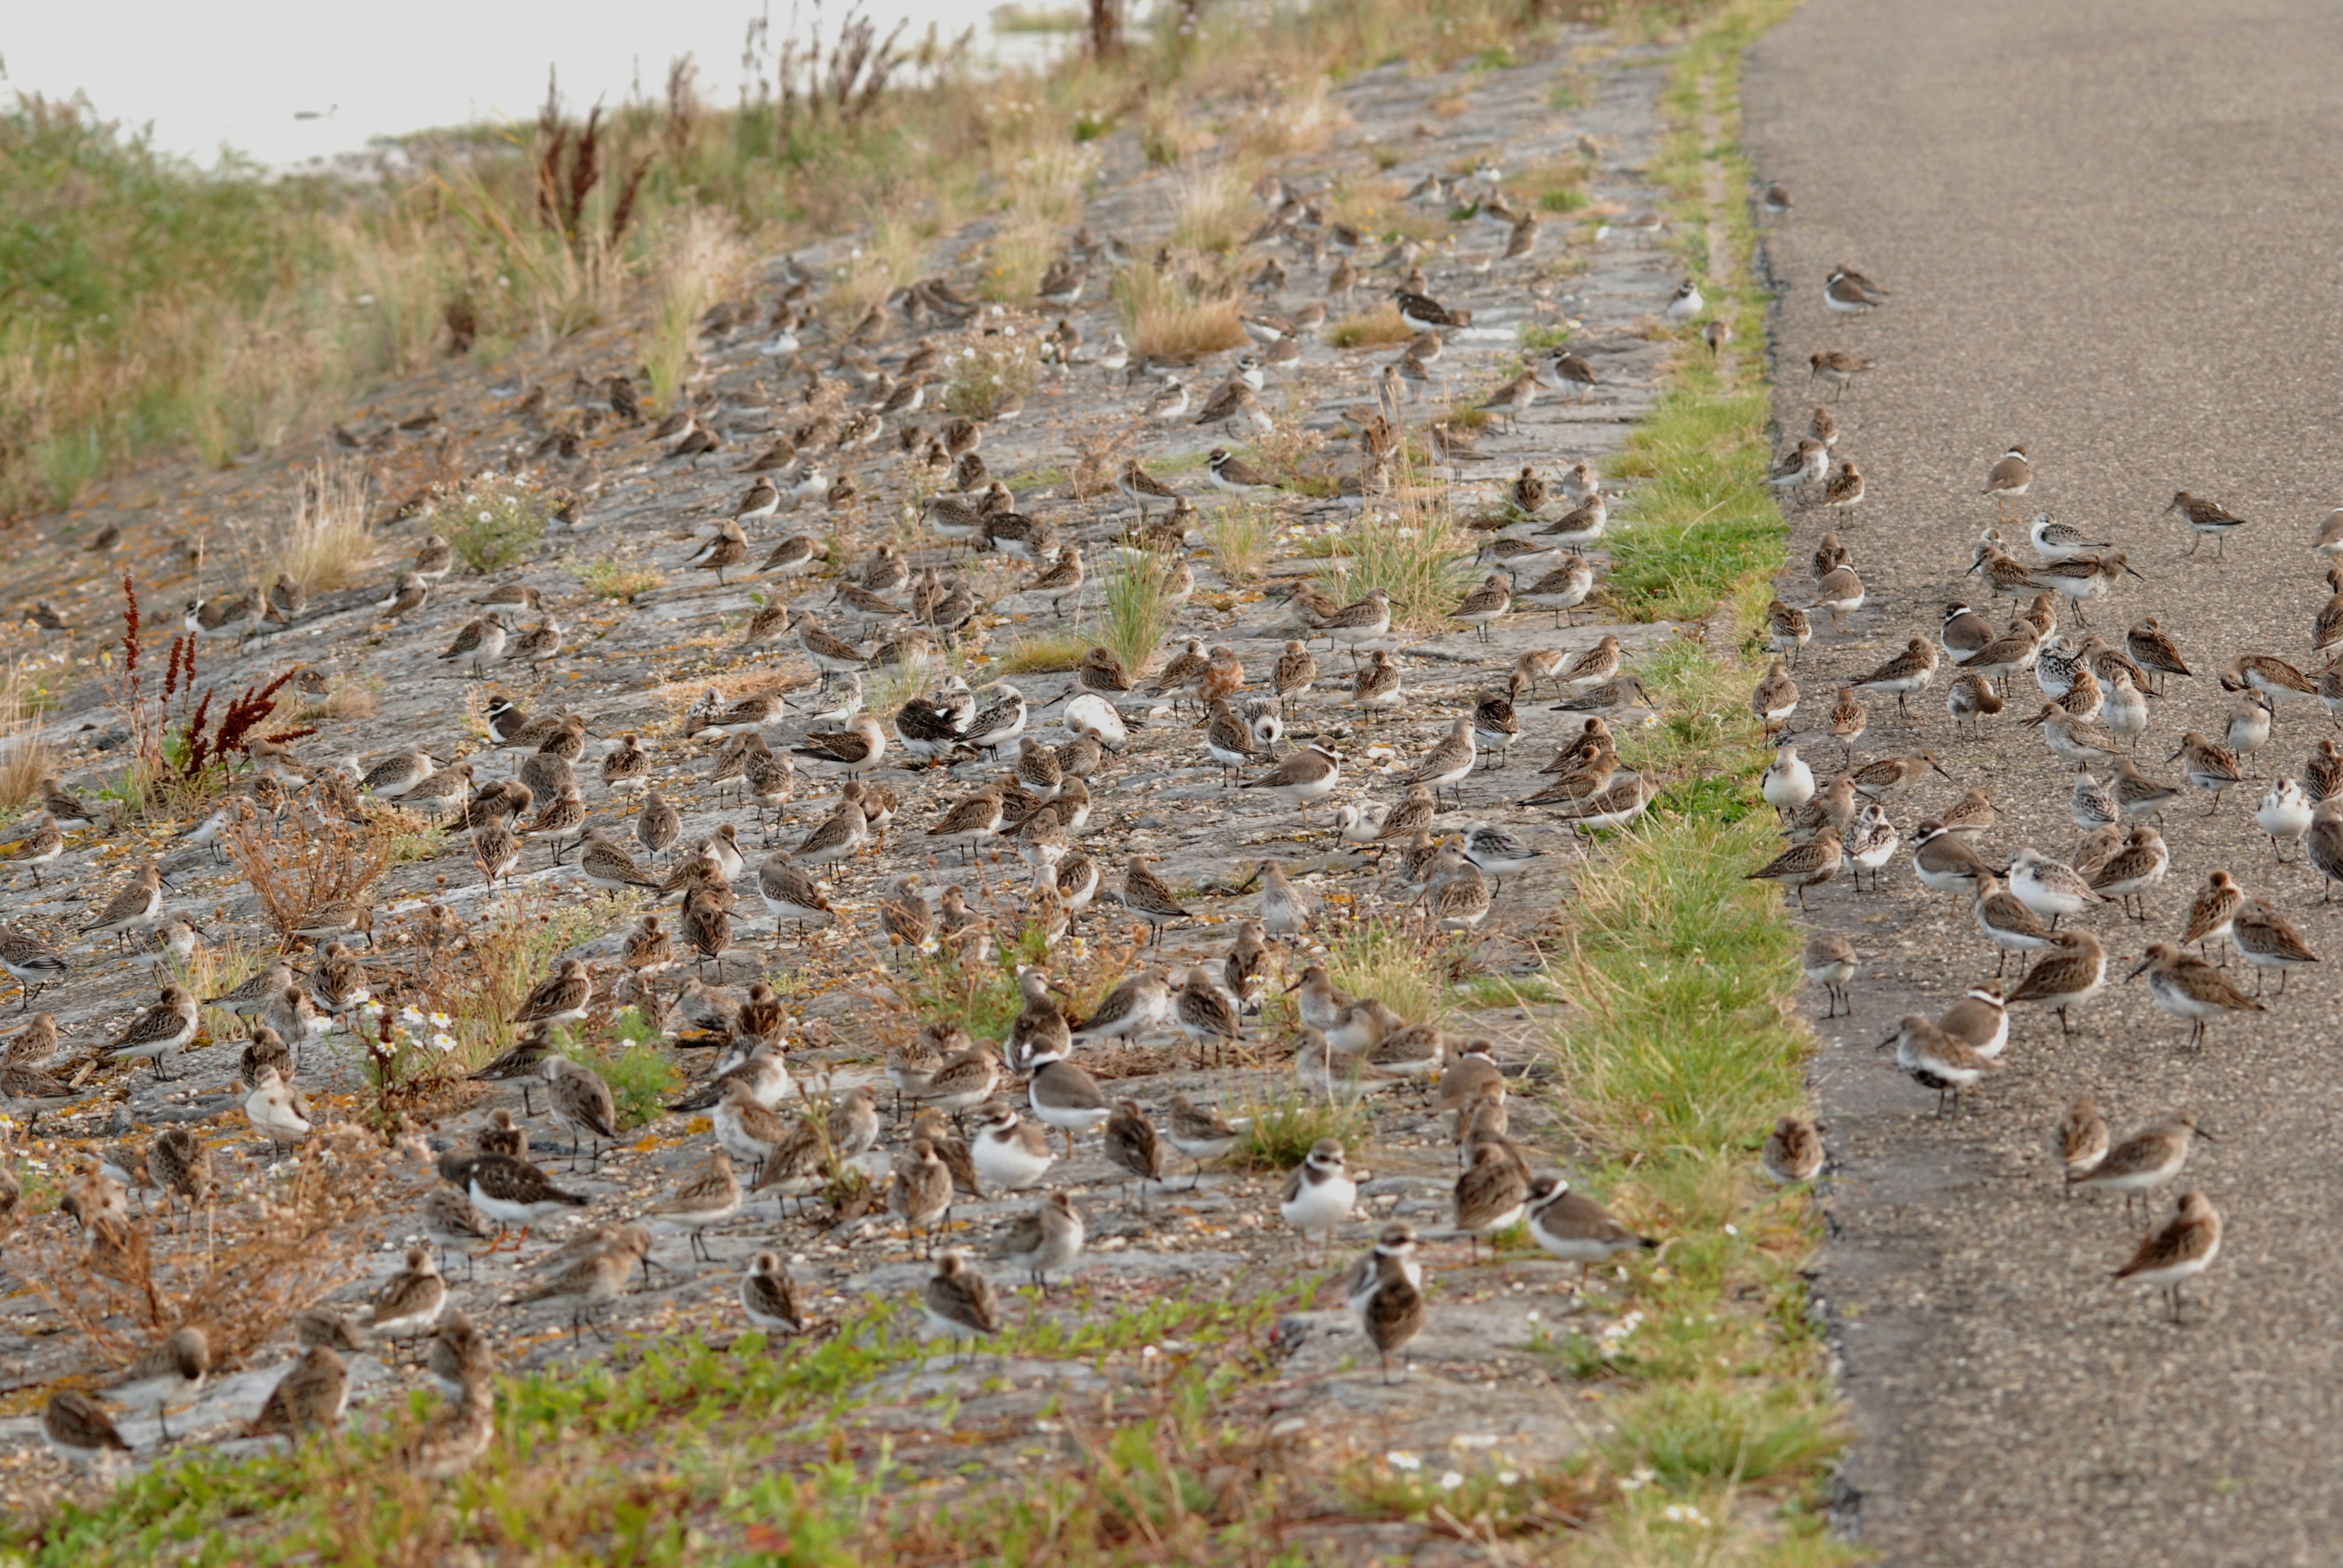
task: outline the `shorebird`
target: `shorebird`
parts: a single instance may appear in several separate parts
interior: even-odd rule
[[[2167,1294],[2173,1322],[2178,1322],[2183,1313],[2182,1287],[2187,1281],[2206,1271],[2218,1254],[2222,1238],[2222,1217],[2202,1192],[2190,1191],[2180,1196],[2175,1215],[2163,1228],[2143,1240],[2133,1257],[2114,1276],[2163,1290]]]
[[[1995,499],[1998,517],[2005,521],[2010,520],[2013,501],[2026,495],[2032,482],[2032,471],[2025,448],[2013,445],[1991,467],[1981,493]]]
[[[1802,961],[1803,971],[1808,980],[1825,986],[1828,1004],[1825,1018],[1837,1017],[1842,1009],[1851,1015],[1851,999],[1847,988],[1861,960],[1850,940],[1840,934],[1819,932],[1808,940]]]
[[[2152,995],[2160,1010],[2190,1022],[2189,1045],[2200,1046],[2205,1039],[2209,1020],[2225,1011],[2266,1011],[2261,1002],[2244,994],[2215,967],[2167,942],[2149,943],[2141,962],[2127,978],[2127,981],[2147,974]]]
[[[962,1251],[947,1250],[938,1261],[936,1273],[927,1282],[920,1297],[921,1311],[932,1332],[958,1342],[970,1342],[997,1333],[1002,1324],[997,1292],[989,1280],[969,1264]]]
[[[2167,513],[2177,511],[2195,535],[2187,554],[2193,555],[2207,536],[2217,540],[2217,558],[2225,554],[2227,537],[2247,522],[2218,503],[2181,489],[2165,509]]]
[[[1896,1047],[1896,1065],[1917,1083],[1938,1093],[1937,1115],[1945,1115],[1948,1096],[1953,1111],[1957,1114],[1960,1093],[2002,1066],[1998,1060],[1982,1055],[1966,1043],[1949,1035],[1922,1015],[1907,1014],[1900,1020],[1898,1031],[1881,1042],[1879,1048]]]
[[[1802,1117],[1783,1116],[1767,1137],[1761,1154],[1761,1166],[1768,1179],[1784,1185],[1813,1181],[1821,1172],[1826,1157],[1822,1135],[1813,1122]]]
[[[1012,1221],[995,1254],[1023,1272],[1046,1294],[1048,1274],[1068,1269],[1081,1252],[1085,1240],[1085,1224],[1070,1194],[1060,1191],[1047,1195],[1035,1208]]]
[[[160,866],[151,863],[143,867],[130,883],[110,898],[80,929],[84,935],[114,935],[118,942],[135,931],[146,930],[158,921],[162,906]]]
[[[2070,1171],[2066,1179],[2070,1187],[2108,1190],[2124,1194],[2127,1217],[2134,1202],[2177,1178],[2187,1161],[2196,1137],[2211,1138],[2197,1128],[2195,1116],[2184,1113],[2148,1124],[2110,1149],[2102,1144],[2103,1153],[2080,1171]],[[2102,1141],[2106,1136],[2103,1123],[2098,1133]]]
[[[2062,1036],[2071,1033],[2068,1011],[2094,997],[2104,984],[2106,974],[2105,950],[2097,938],[2087,931],[2070,930],[2057,934],[2056,945],[2036,960],[2007,1000],[2008,1005],[2030,1004],[2052,1008],[2060,1019]]]
[[[165,1060],[194,1040],[199,1026],[199,1008],[193,995],[176,983],[163,988],[156,1001],[149,1006],[106,1048],[114,1060],[148,1060],[154,1062],[156,1078],[166,1080],[176,1076],[164,1071]]]
[[[1657,1240],[1639,1234],[1614,1218],[1603,1205],[1575,1191],[1567,1179],[1548,1173],[1533,1180],[1526,1197],[1527,1221],[1531,1237],[1544,1251],[1562,1261],[1580,1263],[1582,1289],[1593,1267],[1625,1251],[1657,1250]]]
[[[1289,1174],[1281,1197],[1281,1213],[1285,1221],[1306,1237],[1312,1231],[1322,1231],[1330,1251],[1334,1231],[1350,1217],[1356,1197],[1356,1187],[1347,1169],[1343,1148],[1338,1141],[1324,1138],[1316,1142],[1304,1161]]]

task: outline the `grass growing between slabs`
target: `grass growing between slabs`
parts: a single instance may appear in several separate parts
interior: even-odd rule
[[[1748,706],[1757,617],[1785,552],[1787,529],[1762,477],[1771,452],[1762,356],[1766,297],[1747,282],[1755,234],[1745,204],[1752,175],[1737,146],[1740,53],[1795,0],[1735,0],[1679,51],[1665,99],[1673,131],[1654,170],[1677,197],[1686,263],[1745,355],[1717,359],[1687,330],[1655,412],[1632,437],[1620,472],[1643,477],[1631,523],[1616,531],[1607,596],[1627,618],[1704,622],[1706,637],[1680,637],[1638,662],[1666,717],[1622,739],[1632,763],[1666,774],[1669,785],[1649,815],[1579,873],[1553,972],[1576,1006],[1551,1037],[1570,1121],[1589,1158],[1590,1188],[1668,1244],[1660,1255],[1606,1281],[1605,1328],[1561,1342],[1556,1352],[1581,1375],[1617,1379],[1595,1454],[1612,1483],[1585,1526],[1576,1561],[1628,1563],[1723,1561],[1804,1565],[1853,1562],[1854,1551],[1827,1535],[1822,1511],[1825,1475],[1846,1435],[1819,1325],[1808,1315],[1800,1270],[1819,1239],[1805,1197],[1767,1188],[1755,1156],[1775,1118],[1804,1108],[1811,1036],[1793,1010],[1802,938],[1774,890],[1745,879],[1776,847],[1767,812],[1752,807],[1765,749]],[[1705,176],[1713,161],[1725,176],[1724,238],[1739,265],[1730,284],[1707,276]]]

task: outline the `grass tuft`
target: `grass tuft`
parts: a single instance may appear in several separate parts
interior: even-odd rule
[[[1219,508],[1212,514],[1204,530],[1211,555],[1222,578],[1232,586],[1257,578],[1266,563],[1276,535],[1277,517],[1273,507],[1258,503],[1239,503]]]
[[[1023,674],[1064,672],[1075,669],[1093,641],[1087,633],[1074,628],[1020,635],[990,668],[998,678]]]
[[[1207,354],[1239,347],[1245,343],[1239,302],[1233,298],[1199,298],[1188,284],[1177,276],[1159,272],[1151,261],[1142,259],[1118,274],[1112,287],[1132,352],[1187,363]]]
[[[1173,244],[1200,252],[1224,254],[1233,251],[1256,225],[1257,213],[1247,192],[1248,177],[1237,166],[1223,163],[1200,168],[1182,168],[1173,180],[1172,194],[1174,214]]]
[[[444,537],[470,570],[486,576],[525,558],[542,543],[555,504],[541,489],[525,481],[491,474],[484,475],[460,492],[437,500],[426,514],[426,525]]]
[[[603,557],[588,563],[577,572],[580,581],[596,598],[622,602],[631,599],[636,595],[662,586],[667,579],[662,569],[644,559]]]
[[[1170,599],[1168,568],[1150,552],[1117,560],[1111,568],[1104,585],[1098,640],[1135,676],[1141,672],[1172,627],[1176,608]]]
[[[1395,304],[1386,303],[1368,312],[1348,316],[1333,322],[1327,329],[1327,340],[1332,347],[1348,349],[1393,346],[1412,341],[1417,334],[1403,319]]]
[[[1425,630],[1443,628],[1471,573],[1466,569],[1474,546],[1453,527],[1443,504],[1407,502],[1395,513],[1370,513],[1341,536],[1345,564],[1321,576],[1320,588],[1340,602],[1349,602],[1379,587],[1390,594],[1393,625]]]
[[[1292,1089],[1282,1089],[1262,1099],[1242,1101],[1232,1114],[1244,1119],[1243,1136],[1231,1158],[1241,1166],[1284,1171],[1301,1164],[1317,1141],[1331,1138],[1343,1144],[1346,1151],[1356,1151],[1370,1139],[1373,1130],[1373,1113],[1356,1092],[1340,1093],[1333,1099],[1315,1098]]]
[[[310,596],[346,588],[366,579],[377,565],[381,552],[367,522],[367,479],[360,464],[318,462],[301,480],[291,520],[278,548],[274,570],[291,577]]]
[[[653,400],[661,406],[671,404],[699,360],[699,321],[709,307],[721,298],[744,269],[749,256],[729,216],[710,208],[694,207],[685,213],[662,246],[659,301],[643,357]]]

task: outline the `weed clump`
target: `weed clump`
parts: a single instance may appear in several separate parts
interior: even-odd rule
[[[424,514],[425,524],[446,538],[470,570],[483,575],[498,571],[525,558],[541,544],[555,511],[555,501],[545,490],[526,481],[496,475],[483,475],[456,493],[445,495],[432,502]]]

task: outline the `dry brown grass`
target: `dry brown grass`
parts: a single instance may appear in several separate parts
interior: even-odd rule
[[[826,316],[850,329],[869,309],[882,303],[893,291],[917,276],[926,246],[910,223],[891,217],[874,223],[863,244],[834,276],[823,298]]]
[[[685,214],[665,240],[660,271],[659,302],[643,353],[653,399],[663,406],[672,401],[699,362],[699,322],[707,310],[734,286],[749,266],[750,256],[729,215],[708,208],[694,208]]]
[[[1332,325],[1327,333],[1328,342],[1336,347],[1352,348],[1392,346],[1411,341],[1417,335],[1403,319],[1395,303],[1385,303],[1373,310],[1343,317]]]
[[[337,904],[367,905],[374,886],[393,865],[392,835],[370,823],[357,824],[306,800],[274,819],[254,811],[230,825],[224,837],[225,850],[252,887],[269,922],[289,947],[295,932]]]
[[[361,719],[375,716],[380,706],[379,691],[372,685],[346,681],[333,687],[322,702],[306,704],[297,712],[297,722],[306,724],[327,721]]]
[[[1320,150],[1334,131],[1351,123],[1347,113],[1332,100],[1330,84],[1322,75],[1297,90],[1276,95],[1238,118],[1230,128],[1229,140],[1247,156],[1262,161]]]
[[[97,1226],[85,1235],[68,1230],[62,1215],[41,1221],[11,1252],[12,1265],[100,1355],[116,1365],[126,1363],[183,1325],[204,1329],[216,1363],[229,1363],[256,1350],[277,1334],[295,1314],[348,1282],[363,1245],[361,1222],[374,1212],[381,1154],[357,1140],[342,1138],[328,1151],[314,1137],[286,1181],[246,1201],[214,1206],[199,1219],[183,1218],[178,1231],[164,1241],[150,1220]]]
[[[11,659],[0,672],[0,812],[15,812],[37,797],[40,779],[56,770],[56,756],[35,730],[39,715],[31,680],[20,661]]]
[[[1142,259],[1118,276],[1114,287],[1132,352],[1187,363],[1208,354],[1242,347],[1247,340],[1241,323],[1241,303],[1234,297],[1202,298],[1182,279],[1158,272],[1151,263]]]
[[[343,589],[366,579],[379,564],[382,551],[367,523],[368,501],[367,474],[359,463],[320,461],[301,477],[290,519],[277,544],[268,576],[283,571],[311,595]]]
[[[1254,175],[1250,167],[1227,161],[1203,168],[1182,171],[1172,184],[1173,243],[1194,250],[1223,254],[1232,251],[1256,226],[1261,216],[1248,192]]]

